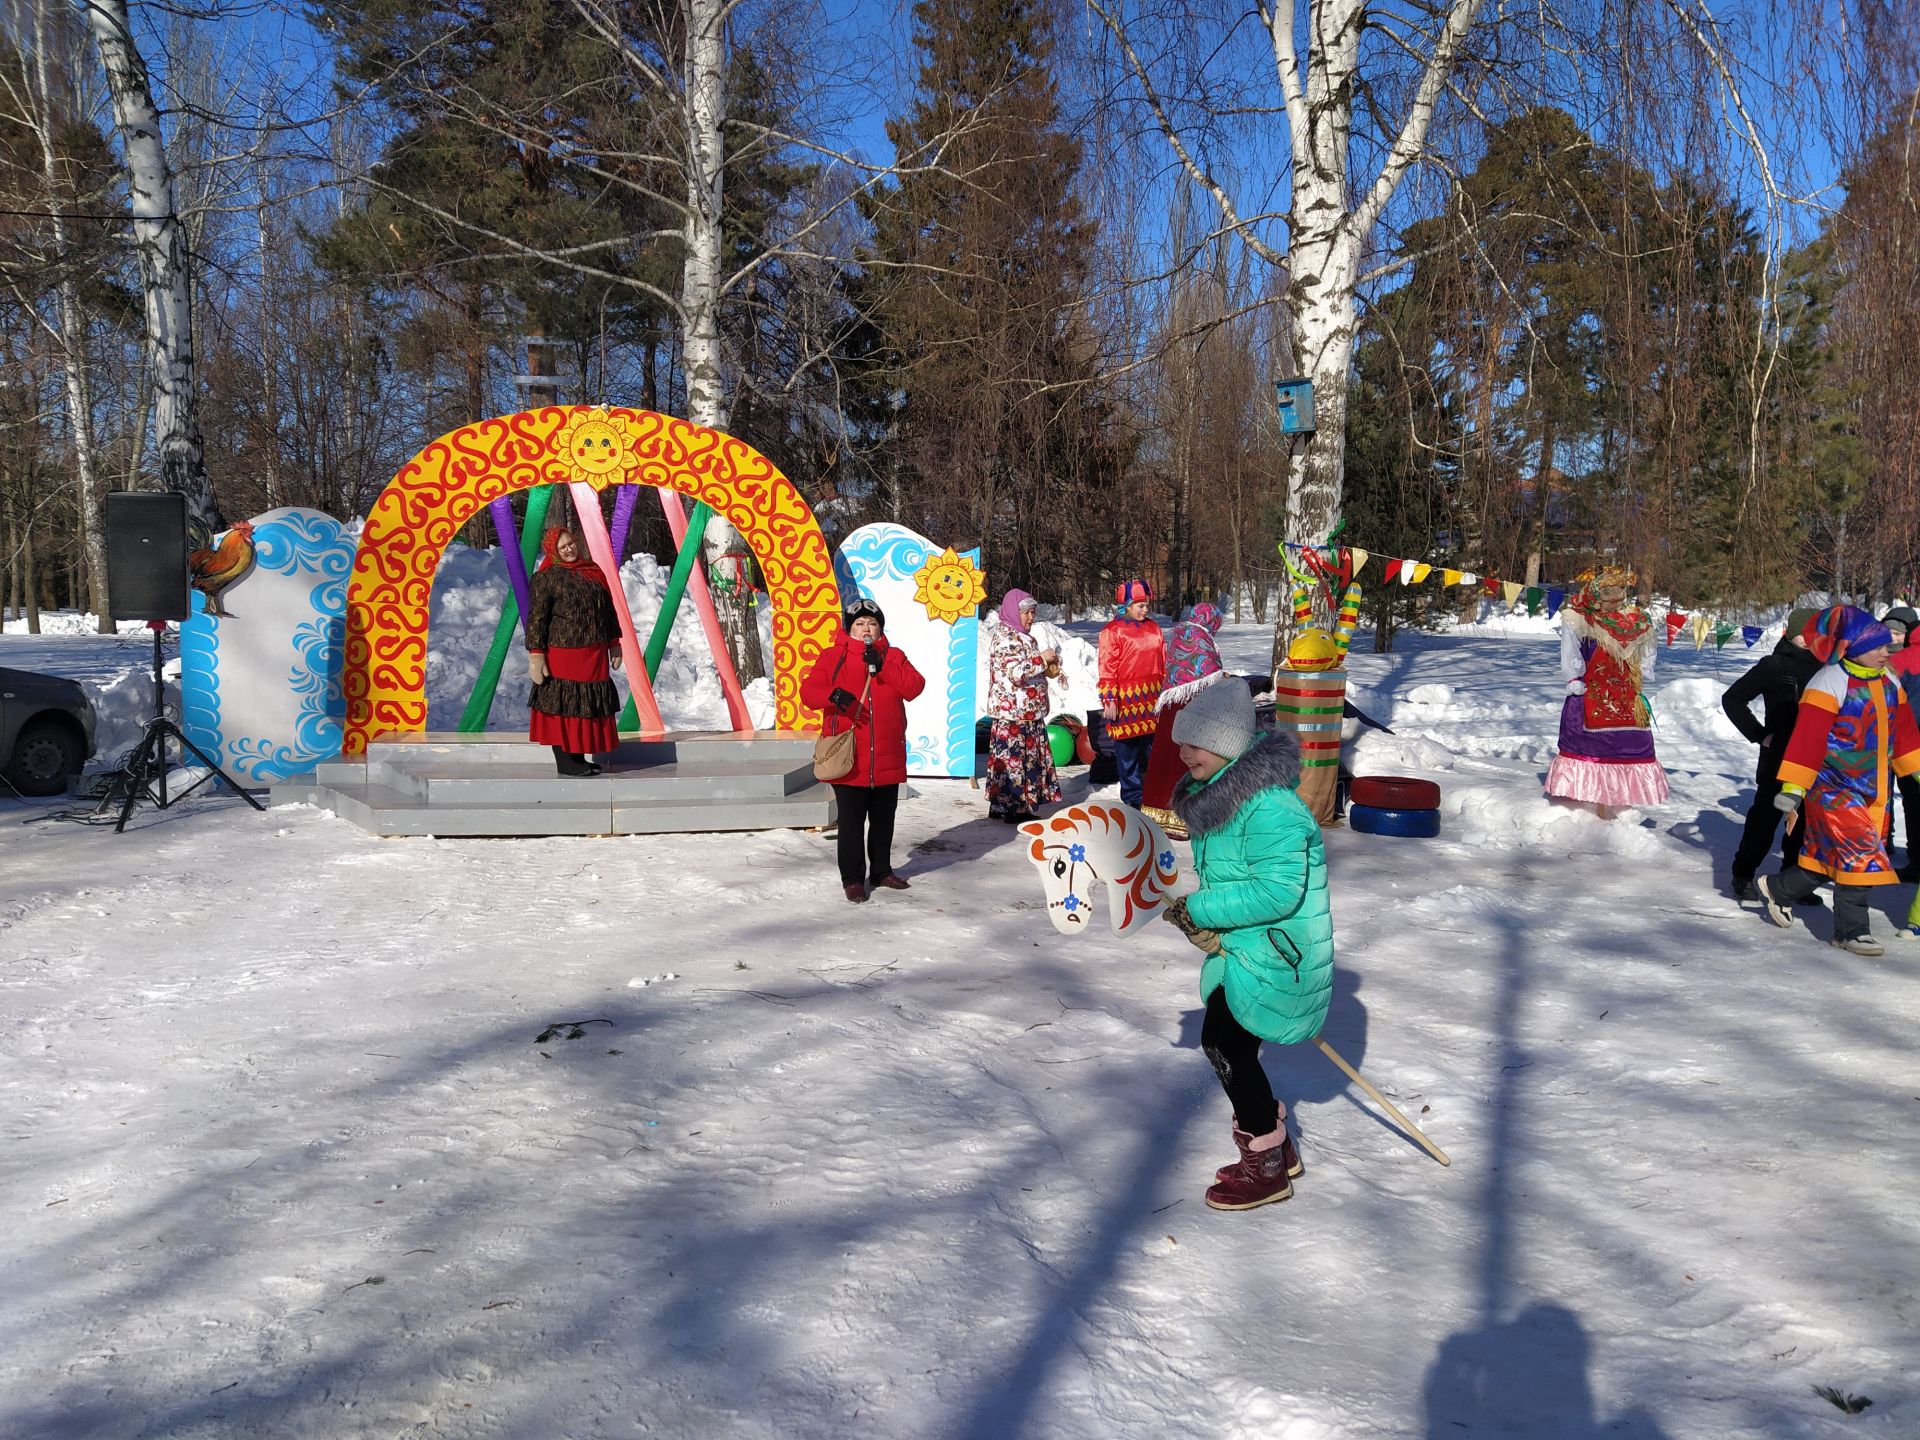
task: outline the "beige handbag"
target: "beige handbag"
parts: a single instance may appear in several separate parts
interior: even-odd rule
[[[843,779],[855,768],[854,721],[849,717],[846,731],[831,735],[824,733],[826,721],[823,716],[823,732],[815,741],[813,768],[817,780],[830,783]],[[857,705],[865,706],[873,686],[871,673]]]

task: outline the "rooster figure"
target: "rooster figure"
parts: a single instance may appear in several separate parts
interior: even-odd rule
[[[253,526],[246,522],[236,522],[225,533],[215,547],[195,549],[188,556],[189,583],[207,597],[206,614],[225,618],[230,614],[221,603],[221,595],[249,572],[254,563]]]

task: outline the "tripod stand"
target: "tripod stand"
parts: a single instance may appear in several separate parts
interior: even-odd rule
[[[231,778],[179,729],[165,713],[162,640],[166,626],[164,621],[148,621],[153,637],[154,713],[120,775],[126,790],[115,832],[122,834],[139,800],[144,797],[163,810],[215,779],[222,780],[255,810],[263,812],[265,807]],[[177,795],[169,795],[167,780],[169,768],[167,745],[169,738],[177,741],[185,752],[190,752],[209,772]]]

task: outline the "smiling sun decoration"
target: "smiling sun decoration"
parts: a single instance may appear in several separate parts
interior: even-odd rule
[[[969,559],[950,547],[930,559],[916,574],[915,602],[924,605],[929,619],[952,624],[972,614],[986,598],[985,576]]]
[[[568,421],[555,440],[558,461],[572,481],[587,483],[598,489],[623,481],[642,462],[634,450],[635,427],[627,417],[611,415],[606,409],[598,407],[578,412]]]

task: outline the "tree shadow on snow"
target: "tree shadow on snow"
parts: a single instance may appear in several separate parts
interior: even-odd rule
[[[1503,907],[1491,919],[1499,934],[1493,1026],[1498,1078],[1490,1102],[1482,1200],[1483,1236],[1476,1271],[1480,1323],[1443,1340],[1428,1370],[1422,1391],[1428,1440],[1497,1436],[1577,1440],[1604,1435],[1628,1435],[1640,1440],[1664,1440],[1664,1432],[1649,1418],[1634,1411],[1604,1422],[1595,1417],[1588,1367],[1593,1349],[1581,1318],[1565,1305],[1517,1296],[1515,1253],[1520,1243],[1516,1199],[1531,1143],[1525,1127],[1524,1082],[1537,1057],[1521,1043],[1522,1023],[1531,980],[1526,920],[1520,911]]]

